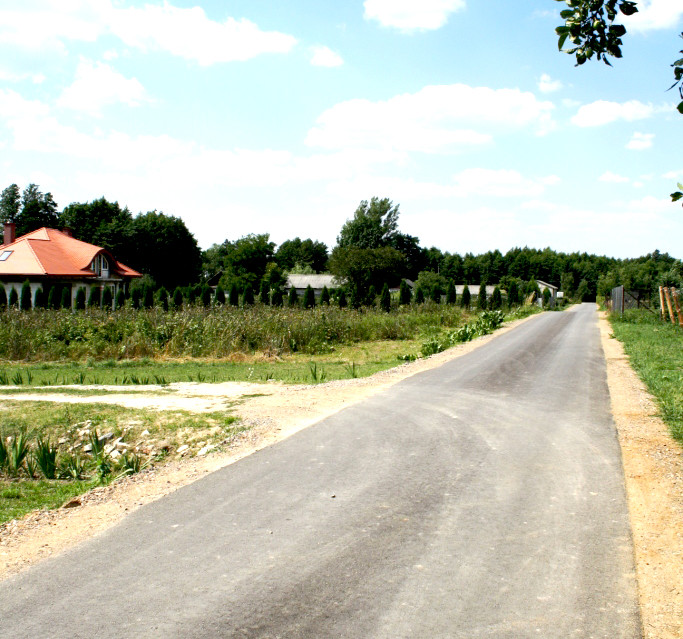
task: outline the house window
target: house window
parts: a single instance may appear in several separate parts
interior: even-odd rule
[[[0,261],[5,261],[10,257],[13,252],[14,251],[8,250],[4,251],[0,254]]]
[[[109,265],[107,260],[105,256],[100,254],[95,257],[92,263],[91,268],[95,274],[99,277],[109,277]]]

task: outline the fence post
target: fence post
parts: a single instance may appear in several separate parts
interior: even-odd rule
[[[664,287],[663,289],[666,298],[669,315],[671,323],[675,325],[675,319],[674,315],[672,302],[670,294],[670,290],[669,287]]]
[[[660,309],[662,321],[666,319],[665,314],[666,314],[665,307],[664,293],[663,290],[664,287],[660,286],[659,288],[660,302]]]
[[[679,291],[674,288],[673,291],[673,298],[679,321],[679,325],[683,327],[683,314],[681,310],[679,299]]]

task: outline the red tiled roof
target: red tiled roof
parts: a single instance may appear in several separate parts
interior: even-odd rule
[[[119,262],[105,249],[76,239],[61,231],[44,227],[20,237],[10,244],[0,246],[0,255],[6,251],[13,251],[7,260],[0,261],[0,275],[37,276],[86,277],[97,277],[91,267],[94,258],[101,253],[107,257],[111,272],[129,277],[141,277],[141,274]]]

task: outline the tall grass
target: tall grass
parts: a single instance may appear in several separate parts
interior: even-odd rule
[[[328,352],[336,345],[363,341],[412,339],[428,328],[455,328],[462,323],[463,311],[457,307],[433,304],[403,308],[388,313],[373,309],[358,310],[321,307],[309,310],[293,308],[276,308],[258,305],[248,308],[222,307],[206,309],[199,307],[167,312],[160,309],[138,310],[126,308],[112,313],[96,310],[73,312],[66,310],[35,310],[31,312],[10,311],[3,313],[0,325],[0,359],[11,361],[42,361],[94,359],[98,360],[146,357],[193,357],[222,358],[237,352],[307,353],[312,354]]]

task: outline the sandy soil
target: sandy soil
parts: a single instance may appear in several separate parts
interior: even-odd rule
[[[419,360],[367,378],[339,381],[312,386],[287,386],[280,384],[173,384],[171,393],[155,386],[147,395],[116,394],[117,388],[102,396],[78,397],[66,395],[11,395],[0,399],[87,402],[105,401],[130,406],[164,409],[182,409],[200,412],[223,409],[239,400],[234,410],[249,427],[227,450],[191,459],[180,459],[109,486],[95,489],[59,510],[33,513],[20,520],[0,526],[0,578],[5,578],[87,539],[115,524],[132,511],[262,448],[287,437],[319,420],[418,372],[433,368],[473,350],[517,326],[520,322],[515,322],[490,335],[423,360]],[[644,634],[645,639],[671,639],[683,637],[683,476],[683,461],[680,447],[670,438],[667,428],[656,416],[656,408],[640,381],[629,366],[620,343],[610,337],[609,324],[601,318],[600,325],[614,415],[622,450],[636,556]]]

